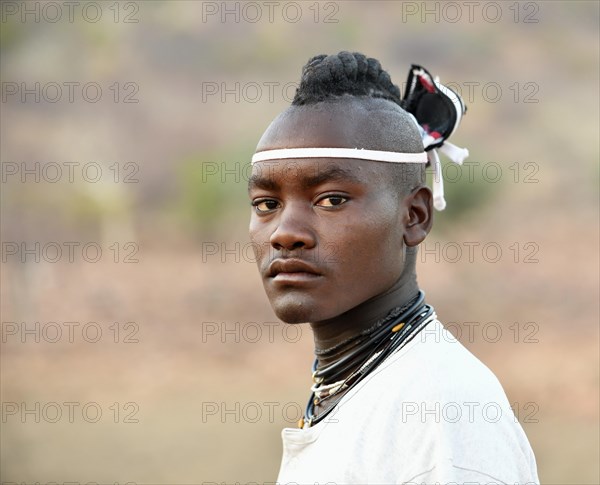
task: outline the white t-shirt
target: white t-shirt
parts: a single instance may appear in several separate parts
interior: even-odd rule
[[[282,430],[283,456],[277,483],[312,484],[465,484],[539,484],[535,458],[525,433],[516,419],[501,385],[493,373],[450,334],[438,320],[427,325],[414,339],[390,356],[367,377],[344,395],[333,411],[320,422],[307,429],[287,429]]]

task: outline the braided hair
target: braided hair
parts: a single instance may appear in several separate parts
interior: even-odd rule
[[[311,58],[303,68],[300,84],[295,94],[292,104],[297,106],[311,104],[346,95],[387,99],[401,106],[401,95],[398,86],[393,84],[389,75],[381,66],[380,62],[376,59],[367,57],[360,53],[343,51],[333,55],[318,55]]]

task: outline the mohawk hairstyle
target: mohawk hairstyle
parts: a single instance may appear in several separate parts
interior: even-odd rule
[[[393,84],[389,75],[381,66],[380,62],[376,59],[367,57],[361,53],[342,51],[334,55],[318,55],[311,58],[303,68],[300,84],[295,94],[292,104],[297,106],[317,103],[327,99],[336,98],[346,94],[356,96],[364,96],[389,100],[401,106],[401,94],[398,86]]]
[[[327,100],[334,100],[347,95],[360,97],[381,98],[392,102],[405,109],[399,87],[392,83],[390,76],[381,66],[380,62],[376,59],[367,57],[363,54],[355,52],[342,51],[337,54],[331,55],[318,55],[311,58],[303,68],[300,84],[296,92],[291,106],[311,105]],[[406,194],[426,181],[425,164],[389,164],[390,180],[392,184],[400,194]],[[404,122],[413,125],[408,119]]]

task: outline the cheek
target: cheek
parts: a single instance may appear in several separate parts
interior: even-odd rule
[[[337,274],[344,278],[351,278],[370,288],[374,286],[382,287],[393,283],[399,278],[403,268],[402,257],[404,246],[402,229],[398,221],[397,212],[393,210],[377,211],[367,211],[365,216],[351,223],[347,221],[343,224],[337,224],[327,230],[327,239],[335,264]]]
[[[268,255],[270,247],[270,234],[266,225],[257,223],[254,213],[251,216],[249,227],[249,236],[256,262],[260,267],[260,264]]]

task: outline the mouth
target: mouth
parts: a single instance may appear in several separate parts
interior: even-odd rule
[[[298,259],[276,259],[269,265],[268,276],[270,278],[275,282],[280,283],[295,284],[310,283],[322,277],[322,275],[317,268],[306,262]]]

